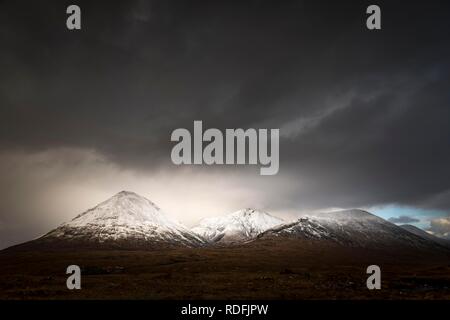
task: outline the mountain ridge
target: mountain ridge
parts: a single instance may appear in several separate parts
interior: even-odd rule
[[[202,219],[199,224],[190,229],[170,218],[153,202],[133,192],[121,191],[98,205],[79,214],[69,221],[52,230],[39,238],[10,248],[53,248],[72,247],[126,249],[154,249],[172,247],[202,247],[218,245],[225,246],[269,239],[283,239],[322,240],[343,246],[354,247],[374,247],[385,248],[392,246],[435,249],[450,248],[439,241],[418,234],[389,222],[366,211],[357,209],[317,213],[305,215],[296,220],[287,222],[266,212],[250,208],[242,209],[229,214]]]
[[[392,223],[370,213],[366,211],[357,209],[346,210],[320,213],[309,215],[305,215],[295,221],[269,229],[258,236],[257,239],[296,238],[306,240],[326,240],[341,245],[353,247],[379,248],[396,247],[445,250],[446,248],[441,245],[419,236],[401,228]]]
[[[412,225],[408,224],[402,224],[404,225],[399,225],[399,227],[412,233],[423,238],[439,243],[439,244],[450,248],[450,240],[444,239],[445,238],[440,238],[431,234],[424,230]]]

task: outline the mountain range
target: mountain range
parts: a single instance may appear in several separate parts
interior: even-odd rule
[[[234,245],[267,240],[296,239],[311,241],[322,241],[348,247],[369,247],[373,248],[404,247],[422,249],[448,250],[449,244],[444,240],[433,236],[420,229],[410,226],[398,226],[362,210],[346,210],[306,215],[294,221],[288,222],[264,212],[249,208],[226,215],[204,219],[191,229],[170,218],[150,200],[133,192],[123,191],[79,215],[39,238],[12,248],[51,248],[78,247],[128,249],[152,249],[172,247],[201,247]]]

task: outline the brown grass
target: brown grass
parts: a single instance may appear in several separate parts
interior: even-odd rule
[[[384,251],[371,250],[360,248],[346,248],[324,243],[293,240],[280,241],[261,241],[250,244],[224,248],[168,249],[148,251],[91,250],[23,251],[5,251],[0,253],[0,299],[450,299],[450,258],[443,254],[431,255],[425,252],[402,252],[400,248]],[[73,263],[82,267],[82,289],[70,291],[66,287],[66,267]],[[380,265],[382,272],[382,289],[371,291],[366,288],[366,267],[372,264]]]

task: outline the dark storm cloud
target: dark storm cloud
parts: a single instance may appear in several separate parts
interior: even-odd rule
[[[401,216],[397,217],[392,217],[387,220],[389,221],[396,224],[407,224],[411,223],[420,222],[420,220],[407,216]]]
[[[122,168],[150,169],[171,167],[169,137],[173,129],[181,127],[191,128],[193,119],[203,120],[205,126],[218,128],[251,127],[281,128],[280,176],[272,179],[285,179],[291,190],[284,194],[272,194],[274,202],[282,206],[313,208],[333,206],[352,207],[394,203],[449,209],[450,171],[450,23],[448,2],[436,1],[406,4],[400,1],[381,1],[383,30],[370,33],[365,27],[365,8],[372,3],[344,1],[77,1],[82,9],[83,26],[79,33],[65,30],[65,1],[5,1],[1,3],[0,24],[1,47],[0,52],[0,147],[3,152],[16,149],[36,151],[60,147],[94,149]]]

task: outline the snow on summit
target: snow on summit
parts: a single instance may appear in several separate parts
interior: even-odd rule
[[[64,225],[72,227],[97,226],[123,226],[129,228],[135,228],[143,225],[154,226],[158,228],[165,228],[176,227],[177,223],[167,218],[155,204],[149,200],[135,193],[127,191],[122,191],[91,209],[79,215]]]
[[[151,201],[135,193],[127,191],[122,191],[91,209],[77,216],[72,220],[64,224],[45,235],[43,238],[48,239],[58,239],[87,242],[103,242],[114,241],[134,243],[141,245],[158,243],[192,245],[201,245],[204,241],[202,238],[190,231],[184,226],[176,221],[169,218]]]
[[[209,240],[207,241],[225,243],[236,242],[249,240],[254,238],[259,234],[273,227],[284,223],[284,220],[273,216],[268,213],[248,208],[226,215],[204,219],[196,226],[191,230]]]

